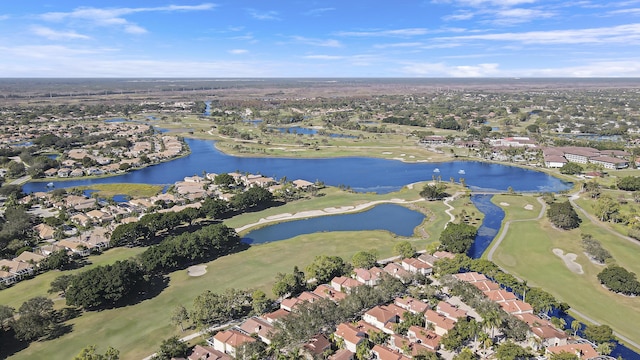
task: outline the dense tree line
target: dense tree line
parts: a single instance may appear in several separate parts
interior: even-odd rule
[[[628,295],[640,295],[640,283],[637,279],[635,273],[629,271],[622,267],[615,265],[610,265],[600,272],[597,276],[598,280],[609,289],[612,291]]]
[[[29,214],[24,206],[15,204],[8,204],[4,212],[0,218],[0,257],[12,257],[22,250],[26,249],[30,250],[35,238],[34,233],[32,229],[35,224],[33,216]]]
[[[549,207],[547,211],[547,216],[550,221],[557,227],[561,229],[568,230],[573,229],[579,227],[581,220],[573,207],[568,200],[563,202],[557,202],[549,204]]]
[[[621,177],[617,182],[617,186],[620,190],[631,191],[636,191],[640,190],[640,177],[632,176]]]
[[[213,224],[202,228],[196,231],[166,238],[159,244],[151,246],[140,255],[140,263],[147,273],[165,273],[183,268],[187,265],[212,260],[218,257],[235,251],[240,247],[241,243],[240,238],[234,230],[222,224]]]
[[[426,124],[424,120],[409,118],[411,117],[390,116],[383,119],[382,120],[383,123],[391,123],[400,125],[415,126],[423,127],[427,125]]]
[[[65,296],[67,305],[76,306],[91,310],[115,307],[123,304],[127,301],[146,290],[149,284],[149,280],[141,266],[132,260],[126,260],[122,261],[118,261],[111,265],[99,266],[72,276],[65,292]]]

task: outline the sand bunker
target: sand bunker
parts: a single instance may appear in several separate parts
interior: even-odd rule
[[[524,209],[527,210],[532,210],[534,209],[533,205],[529,204],[528,204],[524,206]]]
[[[187,272],[189,276],[193,276],[195,277],[204,275],[207,271],[206,269],[206,265],[194,265],[196,266],[192,266],[187,269]]]
[[[573,253],[564,254],[564,251],[561,249],[555,248],[551,251],[557,256],[561,258],[564,262],[568,269],[575,273],[580,274],[584,273],[581,265],[575,262],[577,255]]]
[[[501,202],[500,205],[502,206],[506,206],[504,207],[509,206],[510,206],[510,204],[505,202]]]

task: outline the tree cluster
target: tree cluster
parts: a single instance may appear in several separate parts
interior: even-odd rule
[[[157,245],[153,245],[146,249],[140,256],[140,261],[144,269],[149,273],[164,273],[182,268],[186,265],[215,259],[220,256],[236,251],[241,246],[241,240],[234,229],[228,227],[222,224],[213,224],[202,228],[196,231],[184,233],[180,235],[167,237]]]
[[[617,185],[618,189],[628,191],[636,191],[640,190],[640,177],[632,176],[621,177],[617,182]]]
[[[66,289],[65,296],[67,305],[78,306],[90,310],[109,308],[121,305],[145,290],[148,286],[148,280],[144,271],[138,264],[131,260],[116,261],[113,265],[99,266],[73,276]]]
[[[573,175],[580,174],[583,170],[582,166],[581,166],[577,163],[571,162],[569,162],[565,164],[560,168],[560,174]]]
[[[477,234],[477,228],[465,223],[448,223],[447,226],[440,236],[439,241],[443,250],[455,253],[465,253],[470,249]]]
[[[617,265],[610,265],[602,270],[597,276],[598,280],[610,290],[619,293],[627,295],[640,295],[640,283],[637,279],[635,273],[629,271],[624,268]]]
[[[431,201],[440,200],[450,195],[446,192],[447,186],[443,183],[438,182],[434,184],[426,184],[420,192],[420,196],[421,196],[427,200]]]
[[[558,202],[550,204],[547,212],[547,216],[552,223],[557,227],[561,229],[568,230],[573,229],[579,227],[581,220],[573,207],[568,200],[563,202]]]
[[[603,248],[600,242],[596,240],[589,234],[582,234],[582,244],[585,251],[592,259],[602,264],[603,264],[608,260],[612,258],[611,254],[607,250]]]

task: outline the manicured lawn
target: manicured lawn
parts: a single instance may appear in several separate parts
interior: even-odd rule
[[[534,195],[513,195],[497,194],[492,199],[493,203],[505,210],[505,221],[523,219],[530,219],[535,218],[540,214],[541,205]],[[531,210],[525,209],[528,205]],[[509,205],[500,205],[503,203]]]
[[[74,331],[55,340],[34,344],[10,359],[47,358],[47,354],[56,354],[56,357],[68,359],[76,355],[85,345],[100,344],[101,349],[111,345],[119,349],[124,359],[140,359],[152,353],[159,345],[160,341],[173,335],[183,336],[176,327],[170,324],[171,311],[181,303],[190,310],[194,298],[206,290],[221,291],[227,288],[261,288],[270,295],[273,280],[278,272],[291,272],[296,264],[302,269],[313,260],[316,255],[325,254],[342,256],[347,261],[358,250],[376,249],[382,258],[391,256],[394,244],[405,239],[395,237],[387,232],[378,231],[354,232],[322,233],[302,236],[289,240],[251,247],[243,252],[223,257],[207,264],[207,273],[203,276],[195,278],[187,276],[186,270],[171,273],[168,287],[158,296],[135,305],[112,310],[86,313],[70,322]],[[427,240],[410,240],[420,249],[425,247]]]
[[[163,186],[145,184],[127,183],[121,183],[117,184],[95,184],[87,186],[77,187],[82,190],[87,189],[96,190],[99,196],[105,198],[110,198],[116,195],[124,195],[133,198],[146,198],[154,196],[161,192],[163,188]]]
[[[602,323],[610,325],[613,329],[632,339],[640,339],[640,329],[636,325],[640,323],[640,303],[637,299],[618,295],[603,288],[595,277],[604,267],[593,263],[583,254],[580,233],[589,233],[595,236],[613,255],[617,262],[631,270],[631,266],[634,262],[632,254],[638,254],[637,249],[631,244],[606,233],[601,229],[585,221],[579,230],[563,231],[552,228],[545,218],[539,222],[520,222],[512,223],[509,232],[495,254],[494,261],[512,274],[528,281],[529,285],[541,287],[550,292],[560,300],[566,302],[579,311]],[[582,266],[585,274],[577,274],[569,270],[561,259],[552,253],[553,248],[562,249],[565,253],[570,252],[578,255],[576,262]]]

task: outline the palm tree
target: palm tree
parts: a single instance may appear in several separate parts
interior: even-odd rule
[[[495,336],[495,328],[499,326],[503,322],[497,309],[492,309],[482,315],[483,319],[483,328],[491,330],[491,338],[493,339]]]
[[[582,325],[579,320],[573,320],[571,324],[571,328],[573,331],[573,335],[576,336],[577,332],[581,329]]]

